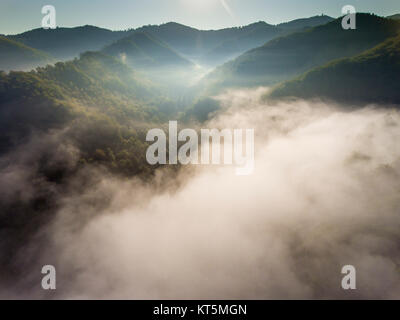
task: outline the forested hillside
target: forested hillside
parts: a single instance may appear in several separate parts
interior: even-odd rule
[[[233,86],[269,85],[289,79],[314,67],[322,65],[334,59],[353,56],[373,47],[387,39],[396,35],[400,29],[400,22],[395,20],[383,18],[368,14],[357,14],[357,30],[344,30],[341,25],[341,18],[324,25],[302,32],[293,33],[289,35],[272,40],[263,46],[249,51],[234,60],[223,65],[210,74],[204,81],[206,86],[218,88]]]
[[[338,60],[321,67],[312,70],[298,78],[284,83],[280,85],[271,92],[270,97],[273,98],[292,97],[309,98],[320,98],[331,99],[339,102],[352,103],[375,103],[400,104],[400,36],[398,36],[387,40],[383,43],[355,57]]]
[[[159,88],[140,76],[127,66],[116,59],[100,53],[87,52],[78,59],[45,67],[29,72],[0,73],[0,123],[1,131],[0,152],[4,153],[22,143],[34,132],[45,133],[53,129],[68,129],[67,137],[81,151],[82,161],[101,162],[113,169],[123,171],[130,175],[142,172],[145,161],[144,133],[147,126],[166,119],[170,104],[168,98],[162,94]]]

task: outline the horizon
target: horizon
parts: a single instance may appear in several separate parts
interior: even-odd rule
[[[50,4],[55,6],[57,13],[57,26],[61,28],[73,28],[81,26],[90,25],[114,31],[133,29],[148,25],[160,25],[170,22],[174,22],[200,30],[218,30],[228,28],[245,26],[260,21],[274,25],[304,18],[324,15],[336,18],[341,15],[341,8],[349,3],[342,0],[321,0],[316,5],[314,0],[305,0],[300,5],[293,0],[283,0],[278,3],[264,0],[250,0],[245,3],[235,0],[205,0],[200,3],[193,0],[148,0],[145,4],[138,1],[117,0],[112,3],[104,0],[96,0],[94,11],[92,3],[80,3],[76,0],[69,1],[68,4],[59,0],[54,0],[50,3],[40,0],[4,0],[0,5],[0,34],[9,35],[19,34],[31,30],[39,28],[42,16],[41,11],[42,6]],[[374,0],[353,0],[352,5],[356,6],[357,12],[369,12],[384,17],[400,13],[400,3],[396,0],[382,0],[378,6]],[[26,8],[22,12],[21,7]],[[8,14],[2,16],[2,12]]]
[[[308,17],[302,17],[287,21],[283,21],[276,24],[272,24],[266,21],[261,20],[248,23],[249,24],[230,26],[226,27],[217,29],[202,29],[175,21],[169,21],[158,24],[146,24],[136,27],[132,27],[124,29],[112,29],[108,28],[98,25],[87,24],[71,26],[65,26],[57,25],[56,29],[62,28],[65,29],[71,29],[83,27],[93,27],[108,30],[115,32],[134,30],[140,29],[140,28],[148,26],[160,26],[172,23],[180,25],[201,31],[216,31],[225,29],[246,27],[250,25],[255,24],[262,22],[272,26],[276,26],[298,20],[314,18],[314,17],[323,16],[329,17],[335,19],[339,18],[323,14],[320,15],[316,15]],[[0,32],[1,35],[7,35],[5,36],[15,35],[39,29],[42,29],[42,27],[38,27],[26,30],[19,33],[6,34]]]
[[[73,26],[65,26],[57,25],[56,29],[70,29],[86,27],[93,27],[101,29],[109,30],[115,32],[135,30],[148,26],[160,26],[172,23],[180,25],[201,31],[216,31],[233,28],[240,28],[248,26],[254,24],[262,22],[267,24],[271,26],[278,26],[282,24],[289,23],[294,21],[306,19],[310,19],[315,17],[319,17],[323,16],[328,17],[335,19],[337,19],[341,16],[333,16],[325,14],[321,14],[305,17],[301,17],[286,21],[283,21],[276,24],[269,23],[268,21],[261,20],[248,23],[244,25],[235,25],[217,29],[202,29],[175,21],[168,21],[163,23],[157,24],[146,24],[136,27],[132,27],[124,29],[113,29],[107,28],[103,26],[90,24],[77,25]],[[42,29],[42,27],[35,27],[37,28],[30,29],[17,33],[2,33],[0,30],[0,35],[9,36],[21,34],[35,30]],[[386,18],[392,15],[400,14],[400,12],[387,15],[380,15],[373,12],[357,12],[360,13],[375,15]]]

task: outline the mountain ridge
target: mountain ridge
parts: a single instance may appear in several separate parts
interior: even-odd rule
[[[385,41],[377,46],[362,53],[354,57],[341,59],[331,62],[325,65],[311,70],[297,78],[283,83],[276,87],[266,96],[273,99],[288,98],[290,97],[311,99],[315,98],[324,99],[328,99],[346,103],[379,103],[400,104],[400,35]]]
[[[400,29],[400,24],[397,20],[388,19],[369,14],[357,13],[357,20],[358,28],[354,30],[343,30],[341,26],[341,18],[337,19],[327,24],[318,26],[305,31],[295,32],[288,35],[276,38],[262,46],[248,51],[237,58],[217,68],[205,78],[205,82],[211,81],[213,87],[246,86],[271,85],[289,79],[319,65],[323,65],[329,61],[344,57],[351,57],[377,45],[381,42],[397,34]]]
[[[163,42],[180,55],[194,62],[212,67],[227,61],[250,49],[260,45],[283,33],[295,30],[294,28],[281,28],[262,21],[258,21],[244,26],[226,28],[214,30],[201,30],[175,22],[169,22],[158,25],[148,25],[136,28],[115,31],[91,25],[72,27],[58,27],[54,29],[46,29],[38,28],[12,35],[6,35],[5,37],[46,53],[59,61],[65,61],[78,57],[80,53],[87,51],[98,51],[109,45],[134,33],[144,32]],[[315,17],[298,19],[307,25],[307,21],[312,21]]]
[[[144,32],[135,32],[125,37],[118,40],[102,49],[102,52],[114,56],[121,57],[127,61],[127,63],[133,67],[140,68],[156,68],[173,66],[182,67],[188,67],[193,65],[191,62],[181,56],[166,44],[159,40]]]
[[[49,29],[37,28],[20,34],[7,36],[7,38],[20,42],[31,47],[48,53],[59,60],[66,60],[74,58],[86,51],[94,51],[99,50],[106,45],[124,36],[126,31],[114,31],[89,25],[73,27],[58,27],[55,29]]]
[[[11,69],[20,71],[24,70],[28,70],[34,67],[45,65],[54,62],[54,58],[46,53],[36,49],[30,47],[16,41],[14,41],[3,36],[0,36],[0,70],[6,71],[10,71]]]

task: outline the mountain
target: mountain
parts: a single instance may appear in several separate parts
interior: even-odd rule
[[[78,190],[71,177],[77,177],[79,172],[91,175],[91,170],[81,170],[87,166],[98,168],[101,173],[106,168],[107,172],[120,176],[149,178],[156,168],[146,162],[146,150],[148,146],[145,139],[148,130],[155,127],[161,128],[161,120],[176,119],[173,115],[167,116],[168,98],[163,96],[158,87],[141,77],[129,67],[115,58],[97,52],[87,52],[72,61],[61,62],[28,72],[0,72],[0,165],[3,179],[2,184],[12,191],[1,197],[0,226],[2,256],[7,255],[7,260],[21,243],[21,235],[36,237],[41,224],[54,218],[58,205],[58,200]],[[83,178],[79,184],[79,188],[90,190],[93,186],[89,179]],[[4,275],[3,264],[1,270]],[[95,175],[100,178],[104,175]]]
[[[146,33],[155,42],[162,42],[164,47],[166,46],[193,61],[211,66],[215,66],[237,56],[250,49],[261,45],[275,37],[297,29],[326,22],[328,17],[314,17],[277,26],[273,26],[264,22],[260,22],[241,27],[228,28],[217,30],[200,30],[173,22],[160,25],[151,25],[125,31],[115,31],[88,25],[79,27],[48,29],[39,28],[15,35],[8,35],[7,38],[44,52],[52,56],[57,60],[67,60],[73,58],[86,51],[96,51],[134,33]]]
[[[210,50],[206,52],[202,58],[202,62],[205,62],[209,65],[217,65],[231,59],[236,57],[250,49],[257,47],[284,33],[284,30],[281,29],[262,21],[237,29],[237,35],[228,40],[224,37],[221,42]]]
[[[223,65],[207,76],[204,81],[207,85],[216,88],[235,86],[269,85],[289,79],[310,69],[335,59],[353,56],[375,46],[386,39],[395,36],[400,29],[400,22],[395,20],[383,18],[374,15],[358,13],[357,18],[357,30],[344,30],[341,25],[341,19],[337,19],[327,24],[310,29],[274,39],[261,47],[250,50],[234,60]]]
[[[400,34],[399,36],[391,38],[379,45],[357,56],[350,58],[341,59],[310,71],[300,77],[277,86],[270,94],[270,98],[294,97],[305,98],[321,98],[330,99],[341,102],[354,103],[377,103],[400,104]]]
[[[238,56],[251,49],[261,46],[272,39],[283,35],[328,23],[334,20],[332,17],[322,15],[324,16],[316,16],[308,18],[299,19],[273,26],[261,21],[247,26],[243,28],[241,34],[233,39],[224,41],[219,45],[205,55],[211,59],[209,60],[222,63],[227,60]]]
[[[22,43],[28,46],[45,52],[53,56],[58,60],[65,60],[73,58],[86,51],[96,51],[113,42],[125,36],[129,32],[125,31],[114,31],[87,25],[82,27],[47,29],[39,28],[16,35],[7,36],[8,39],[14,40]]]
[[[218,30],[200,30],[182,25],[174,22],[171,22],[157,26],[153,25],[139,28],[134,31],[145,32],[152,35],[192,60],[210,66],[214,66],[227,61],[250,49],[257,47],[278,36],[309,26],[313,26],[327,23],[331,18],[326,16],[301,19],[296,22],[284,24],[276,26],[261,21],[240,27],[227,28]]]
[[[258,28],[259,24],[254,24],[243,27],[228,28],[217,30],[200,30],[174,22],[170,22],[165,24],[145,26],[134,30],[137,32],[144,32],[164,42],[187,58],[201,65],[205,65],[211,67],[215,66],[230,59],[237,50],[234,48],[232,49],[228,41],[234,41],[233,46],[237,45],[235,39],[240,36],[249,33],[254,27]],[[225,53],[223,48],[219,50],[216,48],[226,41],[229,49]],[[214,49],[218,50],[214,53]],[[269,26],[265,23],[262,24]]]
[[[54,62],[52,58],[47,54],[38,50],[29,47],[25,45],[15,41],[5,38],[7,37],[0,36],[0,70],[6,71],[15,70],[26,70],[45,65]]]
[[[121,58],[133,67],[142,69],[153,68],[176,67],[189,67],[194,65],[191,62],[181,56],[172,49],[166,44],[152,36],[143,32],[134,32],[134,33],[124,38],[117,41],[103,49],[103,52],[110,55]]]
[[[329,16],[323,15],[319,15],[321,16],[315,16],[308,18],[303,18],[294,20],[284,23],[278,24],[277,27],[282,29],[291,30],[300,30],[306,28],[316,27],[317,26],[326,24],[334,20],[336,20],[335,19]]]
[[[197,56],[210,50],[219,44],[222,40],[226,40],[235,37],[237,34],[238,28],[230,28],[218,30],[207,30],[209,31],[200,30],[177,23],[173,22],[160,25],[156,25],[144,26],[135,30],[137,32],[144,32],[153,36],[168,44],[170,46],[181,53],[188,56]]]
[[[168,98],[163,95],[159,88],[137,74],[131,68],[114,58],[97,52],[85,52],[80,58],[65,63],[61,62],[28,72],[20,72],[0,73],[0,155],[25,142],[32,133],[48,133],[56,129],[68,129],[65,138],[73,143],[79,151],[83,162],[97,161],[101,154],[108,159],[107,164],[114,170],[120,170],[133,174],[146,165],[144,139],[147,125],[167,119]],[[134,150],[141,153],[132,154]]]
[[[387,18],[391,19],[400,20],[400,14],[393,14],[395,15],[387,16]]]

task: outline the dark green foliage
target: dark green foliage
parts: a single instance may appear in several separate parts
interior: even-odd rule
[[[278,86],[270,95],[271,98],[278,98],[291,96],[305,98],[322,98],[331,99],[342,102],[357,103],[379,103],[400,104],[400,36],[398,36],[387,40],[381,44],[355,57],[342,59],[312,70],[294,80],[286,82]]]
[[[153,123],[159,123],[167,118],[167,114],[157,107],[165,105],[169,99],[162,95],[156,86],[139,76],[131,69],[115,58],[99,53],[87,52],[78,59],[64,63],[59,63],[29,72],[0,73],[0,120],[1,130],[0,151],[1,155],[29,139],[32,132],[47,133],[54,129],[67,128],[64,137],[75,145],[79,149],[82,159],[81,163],[102,163],[112,170],[130,175],[149,171],[145,158],[145,133]]]

